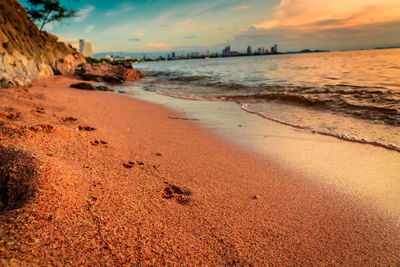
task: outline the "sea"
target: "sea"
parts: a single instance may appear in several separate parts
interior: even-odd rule
[[[202,101],[230,101],[236,103],[245,111],[269,120],[315,134],[327,135],[348,141],[368,144],[400,152],[400,49],[382,49],[380,50],[368,50],[296,54],[285,54],[258,56],[181,60],[150,62],[135,64],[134,68],[143,72],[146,77],[130,85],[138,89],[172,97]]]

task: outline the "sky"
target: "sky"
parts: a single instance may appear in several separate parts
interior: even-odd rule
[[[110,0],[106,1],[96,0],[60,0],[62,4],[78,11],[77,16],[60,22],[48,24],[44,29],[58,36],[65,42],[75,42],[79,39],[85,39],[91,42],[95,53],[117,52],[192,51],[204,52],[208,49],[219,53],[225,45],[231,45],[232,50],[245,51],[249,44],[254,48],[267,47],[278,44],[279,51],[295,51],[305,49],[347,50],[391,46],[400,46],[400,0],[199,0]]]

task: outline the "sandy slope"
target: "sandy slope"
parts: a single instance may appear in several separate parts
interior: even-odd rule
[[[38,193],[24,208],[0,214],[0,263],[24,263],[82,265],[150,264],[191,265],[253,265],[294,264],[299,265],[346,264],[353,265],[400,264],[400,228],[388,219],[343,194],[317,184],[313,184],[289,170],[282,170],[263,159],[236,147],[198,127],[194,122],[168,117],[182,117],[162,107],[114,94],[84,91],[68,88],[72,80],[60,77],[37,81],[31,89],[0,90],[0,112],[22,112],[18,118],[10,119],[2,117],[0,127],[26,129],[22,135],[2,133],[0,143],[31,153],[39,162]],[[29,130],[29,127],[46,123],[54,127],[50,132]],[[89,126],[97,129],[92,131],[79,130],[77,126]],[[64,121],[65,117],[74,117],[76,121]],[[96,144],[95,140],[108,142]]]

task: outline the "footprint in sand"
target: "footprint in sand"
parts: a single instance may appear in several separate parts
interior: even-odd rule
[[[42,124],[34,126],[29,127],[25,126],[20,126],[6,125],[2,124],[1,126],[0,124],[0,134],[4,136],[8,136],[12,137],[14,136],[21,137],[25,136],[29,134],[29,132],[39,133],[43,133],[47,134],[52,133],[55,129],[53,125],[47,124]]]
[[[78,129],[80,131],[93,131],[97,129],[89,126],[78,126],[77,130]]]
[[[13,112],[0,112],[0,118],[2,118],[8,120],[16,120],[21,117],[21,112],[11,111]]]
[[[192,194],[191,190],[184,189],[175,185],[165,182],[166,186],[163,191],[161,196],[165,199],[171,199],[175,200],[178,204],[185,205],[189,203],[191,199],[189,198]]]
[[[107,142],[102,140],[98,140],[96,139],[91,141],[90,140],[91,145],[96,146],[101,144],[102,145],[106,145],[109,143]]]
[[[36,113],[43,114],[45,113],[44,108],[40,107],[37,107],[35,111]]]
[[[122,166],[128,169],[129,169],[136,165],[139,166],[144,166],[144,163],[140,161],[129,161],[122,163]]]
[[[65,124],[66,123],[77,121],[77,119],[73,117],[69,117],[71,116],[67,117],[63,117],[62,120]]]
[[[41,132],[42,133],[50,133],[54,131],[54,126],[49,124],[41,124],[39,125],[33,126],[29,128],[32,131],[37,133]]]
[[[28,131],[26,126],[18,126],[8,125],[2,124],[0,127],[0,134],[1,136],[16,137],[22,137],[27,135]]]

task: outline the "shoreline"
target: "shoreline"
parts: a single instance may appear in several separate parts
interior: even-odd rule
[[[130,97],[106,93],[84,91],[68,88],[75,81],[61,76],[35,82],[32,88],[1,90],[1,98],[6,100],[1,107],[13,106],[21,115],[21,119],[4,123],[18,127],[46,123],[54,126],[54,133],[33,133],[30,137],[5,137],[0,143],[29,151],[41,162],[45,175],[40,178],[37,194],[24,208],[0,215],[1,226],[0,236],[6,240],[0,244],[0,256],[6,263],[69,264],[184,264],[190,265],[263,264],[400,264],[400,246],[397,241],[400,236],[400,227],[397,221],[382,217],[379,213],[348,195],[308,179],[303,179],[302,174],[289,168],[285,169],[264,157],[234,145],[193,121],[168,119],[183,115],[159,105],[137,100]],[[95,131],[80,131],[78,126],[93,127]],[[75,122],[66,122],[61,119],[69,117],[77,118]],[[44,113],[34,111],[40,107]]]
[[[305,178],[325,186],[332,187],[341,192],[352,196],[382,212],[386,216],[391,216],[400,222],[400,182],[399,178],[400,168],[398,164],[400,160],[400,154],[396,151],[389,150],[385,148],[364,143],[353,142],[327,135],[305,131],[274,121],[244,110],[236,102],[216,101],[202,101],[177,98],[133,88],[132,97],[165,106],[196,120],[202,127],[206,127],[222,138],[253,152],[282,167],[302,174]]]

